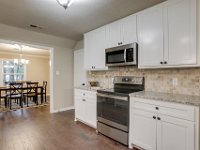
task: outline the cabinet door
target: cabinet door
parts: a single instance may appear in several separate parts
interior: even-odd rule
[[[122,24],[120,19],[119,21],[117,21],[107,25],[107,31],[106,35],[107,39],[107,48],[110,48],[115,47],[121,45],[118,43],[121,43],[123,39],[121,37],[121,26]]]
[[[85,105],[84,98],[82,98],[78,96],[75,95],[75,118],[77,118],[83,121],[85,120],[86,113],[85,112]]]
[[[163,60],[164,46],[164,37],[163,18],[163,5],[160,5],[153,7],[143,11],[142,12],[138,14],[138,25],[137,23],[138,31],[138,36],[139,54],[139,67],[158,66],[160,66],[160,62],[164,61]]]
[[[102,27],[97,29],[90,32],[86,34],[85,35],[85,56],[84,54],[85,62],[85,68],[88,70],[105,70],[107,69],[105,65],[105,56],[106,38],[106,27],[104,26]]]
[[[166,3],[165,10],[165,15],[167,20],[166,33],[166,45],[168,42],[168,51],[166,51],[165,56],[165,60],[168,60],[168,64],[171,65],[185,65],[196,64],[196,0],[173,0],[175,1],[170,1]]]
[[[96,98],[89,100],[88,98],[85,103],[86,107],[86,122],[92,126],[96,128],[97,119],[97,115],[96,102]]]
[[[160,115],[158,116],[162,119],[161,120],[157,122],[157,145],[157,150],[194,150],[194,140],[195,134],[194,129],[194,123],[192,122],[187,121],[166,116],[162,115],[160,117]]]
[[[94,46],[95,48],[95,42],[96,42],[98,41],[95,41],[94,36],[95,38],[95,32],[90,32],[84,35],[84,67],[86,70],[90,70],[93,69],[94,64],[95,60],[94,58],[95,56],[95,51]]]
[[[132,43],[137,42],[137,33],[136,28],[137,30],[136,25],[136,15],[132,15],[127,17],[123,19],[122,20],[122,31],[123,45]]]
[[[149,112],[135,109],[131,109],[130,118],[130,142],[131,146],[132,144],[140,147],[147,150],[156,150],[156,121],[157,120],[153,119],[154,114]]]

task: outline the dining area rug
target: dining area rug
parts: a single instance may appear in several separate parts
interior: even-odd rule
[[[38,98],[38,105],[34,102],[33,101],[29,101],[28,106],[27,108],[27,104],[23,103],[23,108],[21,108],[19,104],[15,103],[15,101],[12,101],[12,109],[9,108],[11,107],[5,107],[5,105],[4,100],[1,100],[0,107],[0,113],[3,112],[11,111],[15,111],[19,109],[24,109],[36,107],[41,107],[46,106],[50,104],[50,98],[51,97],[47,96],[47,101],[42,103],[41,102],[40,98]]]

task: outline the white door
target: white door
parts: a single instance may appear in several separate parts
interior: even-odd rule
[[[166,34],[166,45],[168,42],[168,51],[166,51],[165,55],[165,59],[168,63],[170,65],[185,65],[196,64],[196,0],[174,0],[166,3],[165,10],[165,14],[167,21],[166,32],[168,35]]]
[[[131,116],[130,129],[132,132],[132,138],[134,139],[128,139],[132,141],[132,144],[140,147],[146,150],[156,150],[156,119],[153,119],[156,117],[155,114],[145,111],[134,109],[136,110],[131,109]]]
[[[194,123],[180,119],[178,119],[162,115],[159,115],[159,116],[161,120],[157,122],[157,150],[194,150],[194,142],[195,132]]]
[[[137,42],[137,33],[136,28],[137,30],[136,23],[136,15],[132,15],[127,17],[123,19],[122,20],[122,31],[123,45],[132,43]]]
[[[74,87],[77,87],[82,86],[82,85],[87,83],[87,73],[85,69],[84,68],[84,50],[80,49],[82,50],[78,50],[74,51]]]
[[[75,95],[75,118],[77,118],[83,121],[85,120],[86,116],[85,110],[86,110],[85,100],[84,99],[80,97]]]
[[[123,39],[121,37],[121,28],[122,24],[120,19],[119,21],[117,21],[107,25],[107,34],[106,32],[107,40],[107,48],[110,48],[115,47],[120,45]]]
[[[86,122],[92,126],[96,128],[97,118],[95,117],[97,117],[96,98],[94,99],[90,99],[92,100],[87,99],[85,103],[86,107],[85,114],[86,112]]]
[[[139,13],[137,19],[138,17],[138,25],[137,23],[138,31],[138,37],[139,55],[139,67],[158,66],[162,65],[159,63],[163,62],[164,44],[164,37],[163,18],[163,5],[159,5],[154,7],[153,7],[143,11],[144,12]]]

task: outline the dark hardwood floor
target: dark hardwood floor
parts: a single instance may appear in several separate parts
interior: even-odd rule
[[[81,123],[74,123],[74,111],[68,111],[60,113],[54,114],[49,114],[49,106],[43,106],[45,107],[32,108],[3,113],[0,113],[0,150],[80,150],[78,149],[85,150],[128,150],[128,148],[100,134],[98,136],[95,131],[95,130]]]

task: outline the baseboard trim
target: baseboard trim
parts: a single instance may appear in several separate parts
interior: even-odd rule
[[[56,113],[70,110],[75,109],[75,107],[74,106],[70,106],[70,107],[63,108],[52,111],[51,113]]]

